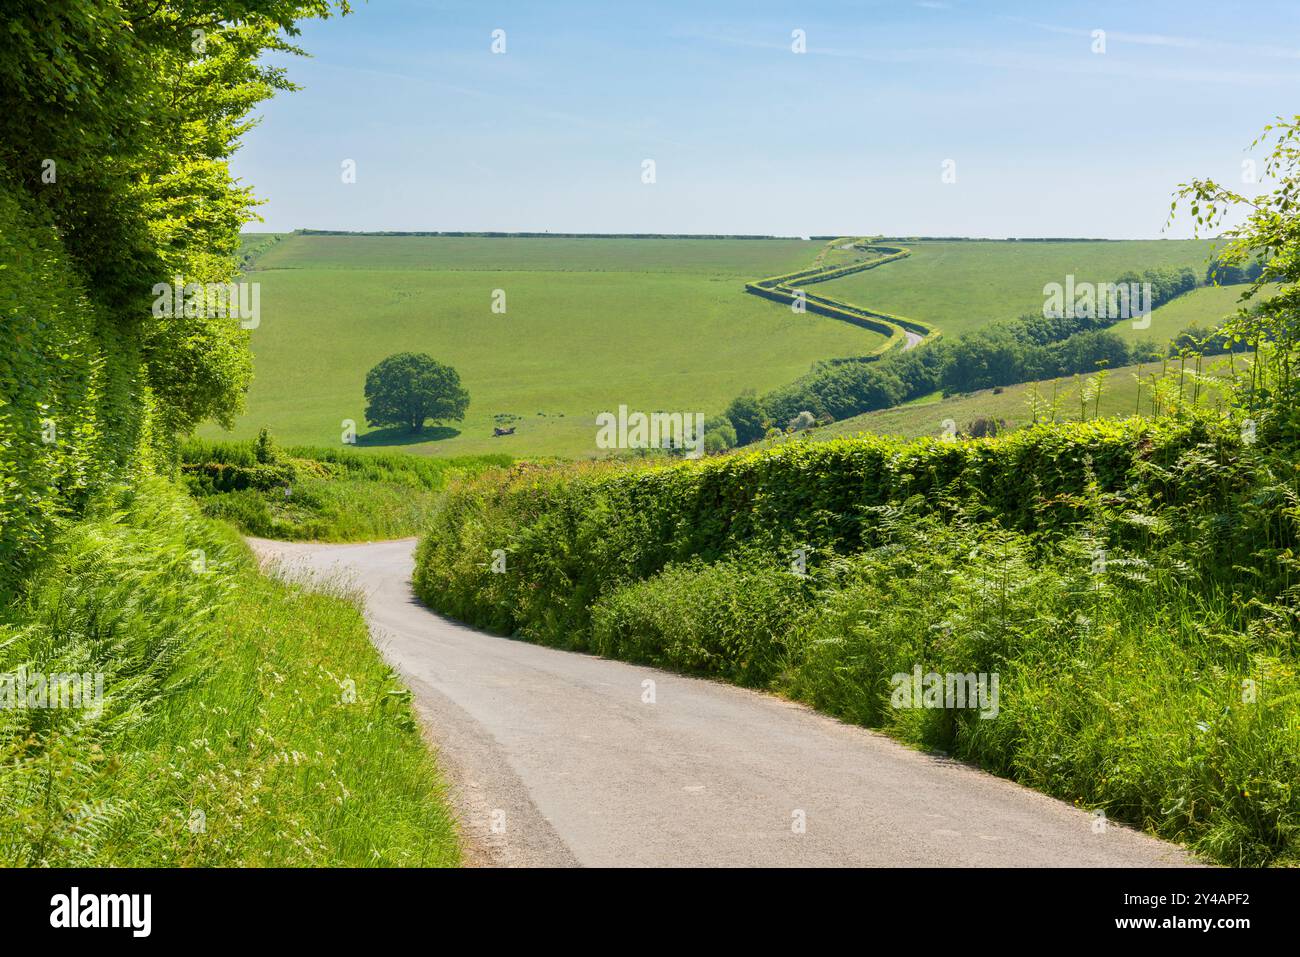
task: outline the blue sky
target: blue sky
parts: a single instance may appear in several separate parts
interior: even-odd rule
[[[1189,234],[1182,223],[1162,234],[1171,191],[1182,179],[1205,174],[1240,185],[1247,144],[1272,116],[1300,112],[1300,4],[1147,0],[1110,3],[949,0],[833,3],[713,2],[500,3],[423,0],[357,0],[354,16],[306,25],[301,42],[313,57],[289,59],[290,76],[305,89],[270,101],[232,166],[265,200],[263,229],[458,230],[904,235],[1175,237]],[[805,31],[807,53],[791,52],[793,30]],[[342,183],[341,163],[356,161],[356,183]],[[505,30],[505,54],[490,51],[496,29]],[[1105,53],[1093,53],[1093,30],[1105,30]],[[641,182],[645,159],[655,161],[655,183]],[[944,160],[955,161],[956,182],[943,183]]]

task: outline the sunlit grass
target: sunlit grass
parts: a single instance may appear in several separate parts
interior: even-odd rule
[[[340,589],[317,594],[260,575],[244,545],[227,529],[201,518],[184,494],[158,479],[104,501],[95,514],[66,531],[22,604],[6,610],[0,630],[0,670],[50,673],[94,671],[106,675],[103,714],[26,708],[0,710],[0,862],[31,866],[282,866],[455,865],[459,858],[457,838],[436,767],[415,723],[408,693],[373,648],[356,604]]]

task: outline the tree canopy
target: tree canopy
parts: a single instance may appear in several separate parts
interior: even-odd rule
[[[366,377],[365,394],[367,400],[366,417],[368,425],[404,427],[418,433],[428,419],[438,423],[463,419],[469,400],[468,392],[462,387],[458,373],[452,367],[438,362],[428,355],[407,352],[389,356],[370,370]]]
[[[1195,179],[1180,186],[1170,207],[1171,221],[1184,206],[1193,220],[1196,233],[1220,229],[1231,217],[1242,216],[1242,221],[1221,230],[1222,246],[1216,258],[1218,265],[1244,267],[1253,278],[1241,298],[1244,304],[1272,290],[1251,307],[1246,304],[1218,330],[1229,344],[1249,343],[1257,353],[1240,402],[1248,411],[1265,413],[1264,427],[1287,439],[1300,439],[1300,378],[1295,365],[1300,336],[1300,226],[1300,114],[1268,124],[1249,148],[1272,142],[1264,167],[1264,179],[1276,184],[1272,191],[1248,197],[1211,179]]]
[[[252,191],[233,180],[227,164],[242,135],[255,124],[250,110],[277,91],[294,89],[283,69],[262,62],[267,51],[301,53],[292,43],[300,19],[350,12],[346,0],[44,0],[6,4],[4,28],[0,30],[0,168],[53,223],[111,325],[114,338],[140,347],[165,428],[184,431],[211,416],[228,425],[240,409],[251,373],[247,330],[223,317],[150,314],[151,287],[179,276],[186,283],[226,282],[232,279],[241,226],[255,218]]]

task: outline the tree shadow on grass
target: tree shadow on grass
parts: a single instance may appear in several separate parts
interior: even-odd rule
[[[373,430],[356,436],[356,445],[374,447],[412,445],[440,441],[456,437],[460,434],[460,430],[447,426],[433,426],[414,433],[403,427],[393,427]]]

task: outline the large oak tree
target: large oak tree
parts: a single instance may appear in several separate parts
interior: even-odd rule
[[[407,352],[393,355],[383,360],[368,372],[365,387],[367,423],[372,426],[403,426],[413,433],[420,431],[428,419],[438,423],[463,419],[469,400],[468,392],[462,387],[458,373],[451,367],[438,362],[428,355]]]

